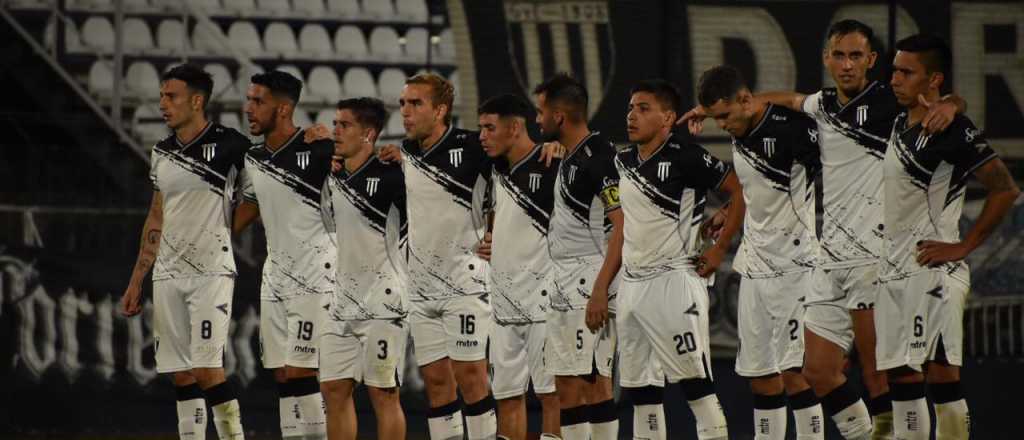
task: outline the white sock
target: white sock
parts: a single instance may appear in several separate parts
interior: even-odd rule
[[[687,401],[697,422],[697,438],[701,440],[724,439],[728,439],[727,423],[721,406],[716,394],[710,394],[698,399]]]
[[[543,433],[539,436],[540,440],[562,440],[562,438],[550,433]]]
[[[465,409],[466,419],[466,432],[468,440],[474,440],[491,439],[495,438],[497,431],[496,408],[496,403],[492,395],[490,395],[477,402],[466,405]]]
[[[757,395],[755,394],[753,399],[754,403],[754,440],[785,440],[787,419],[786,406],[786,400],[784,394],[780,394],[772,396]]]
[[[205,400],[201,397],[187,400],[177,400],[178,427],[179,437],[182,440],[205,440],[207,421]]]
[[[666,440],[667,436],[665,421],[664,407],[663,404],[648,404],[644,405],[634,405],[633,418],[633,439],[638,440],[644,439],[655,440]]]
[[[927,406],[927,403],[924,397],[911,400],[893,400],[893,414],[894,438],[898,440],[929,440],[930,432],[930,417]]]
[[[301,439],[301,434],[298,423],[300,414],[297,402],[294,396],[279,397],[279,412],[281,433],[284,440]]]
[[[566,426],[565,425],[561,426],[561,432],[563,440],[589,440],[591,437],[591,427],[589,422],[585,422]]]
[[[324,407],[324,402],[321,392],[294,397],[302,417],[299,424],[299,432],[301,432],[303,440],[321,440],[326,439],[326,419]]]
[[[244,439],[244,433],[241,424],[240,410],[236,398],[232,400],[213,406],[214,422],[218,435],[221,440],[240,440]]]
[[[965,400],[962,399],[951,402],[945,403],[937,403],[934,405],[936,416],[936,430],[935,434],[936,440],[967,440],[969,437],[970,428],[969,417],[969,410]]]
[[[857,400],[855,403],[831,416],[842,436],[848,440],[866,440],[870,438],[873,428],[866,404],[861,400]]]
[[[823,413],[820,403],[809,407],[793,410],[796,432],[796,440],[824,440]]]
[[[431,440],[463,440],[464,429],[462,413],[459,409],[461,404],[456,400],[447,405],[437,408],[428,408],[427,412],[428,418],[428,427]]]
[[[591,438],[594,440],[613,440],[618,439],[619,424],[618,420],[604,422],[598,423],[590,422],[591,434]]]

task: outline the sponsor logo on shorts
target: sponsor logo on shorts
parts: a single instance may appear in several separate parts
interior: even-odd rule
[[[459,347],[475,347],[479,346],[479,341],[473,340],[459,340],[461,341],[456,341],[456,346]]]
[[[910,344],[910,348],[913,349],[923,349],[926,347],[926,343],[923,341],[916,341],[918,342],[913,342]]]
[[[315,354],[316,352],[316,348],[314,347],[302,346],[294,346],[293,351],[294,352],[300,353]]]

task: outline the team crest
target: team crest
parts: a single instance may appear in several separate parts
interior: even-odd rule
[[[208,162],[212,161],[215,156],[216,152],[216,143],[210,143],[206,144],[201,144],[204,159]]]
[[[536,192],[540,188],[542,175],[538,173],[529,173],[529,187],[531,192]]]
[[[453,167],[458,167],[462,164],[462,159],[464,148],[456,148],[448,151],[450,162]]]
[[[856,121],[859,126],[863,125],[867,121],[868,113],[868,105],[861,105],[856,108]]]
[[[568,183],[571,184],[574,182],[576,174],[578,167],[575,165],[570,165],[569,169],[568,178]]]
[[[600,105],[610,86],[615,64],[615,56],[608,1],[592,0],[575,1],[571,0],[504,0],[510,63],[517,78],[526,94],[546,78],[545,72],[568,72],[584,83],[589,93],[589,103],[588,114],[593,114]],[[575,54],[571,48],[581,48]]]
[[[763,145],[765,154],[769,157],[773,157],[775,149],[776,138],[769,138],[765,137],[767,138],[763,138]]]
[[[670,162],[657,162],[657,175],[660,181],[664,181],[668,178],[669,174]]]
[[[919,151],[925,147],[930,139],[930,135],[928,135],[923,132],[921,132],[918,137],[915,143],[915,149]]]
[[[372,197],[377,191],[378,189],[380,178],[374,177],[370,177],[372,178],[367,178],[366,183],[366,189],[367,195]]]
[[[296,155],[297,161],[297,165],[300,169],[305,170],[308,166],[310,161],[310,157],[311,151],[305,151],[303,152],[297,152]]]

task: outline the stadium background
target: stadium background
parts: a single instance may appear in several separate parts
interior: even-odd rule
[[[142,318],[124,319],[115,311],[137,253],[139,233],[151,193],[147,179],[149,146],[167,133],[156,108],[159,71],[184,60],[201,64],[215,75],[215,97],[210,116],[229,126],[242,126],[240,107],[250,73],[277,67],[297,72],[306,83],[297,124],[329,120],[338,97],[373,95],[395,105],[403,78],[425,68],[437,71],[456,82],[458,124],[475,127],[475,107],[481,99],[503,92],[523,94],[548,74],[569,69],[590,88],[592,127],[624,143],[624,118],[629,86],[642,78],[662,77],[676,82],[691,105],[698,72],[723,61],[740,67],[757,88],[812,91],[830,83],[820,61],[826,27],[841,18],[857,18],[875,27],[879,48],[920,30],[948,37],[954,49],[953,89],[969,103],[968,114],[983,128],[1020,183],[1024,171],[1024,3],[1011,1],[941,1],[885,2],[777,1],[277,0],[0,0],[0,129],[0,376],[0,438],[174,438],[173,389],[153,371],[150,301]],[[1019,374],[1024,353],[1024,210],[1019,202],[987,244],[972,255],[973,295],[965,317],[968,363],[963,375],[976,439],[1021,438],[1014,419],[1024,382]],[[257,339],[258,275],[264,253],[261,229],[253,228],[235,241],[239,270],[232,328],[225,363],[230,379],[242,388],[243,424],[257,438],[272,438],[277,430],[276,402],[271,376],[260,367]],[[736,343],[735,310],[738,276],[724,267],[712,292],[714,368],[733,438],[750,438],[750,394],[732,371]],[[425,438],[422,392],[411,367],[403,392],[412,438]],[[671,387],[668,412],[671,439],[692,436],[692,418]],[[723,159],[730,159],[726,136],[713,128],[698,140]],[[981,209],[983,190],[972,183],[962,226],[966,228]],[[886,79],[889,54],[883,49],[873,78]],[[372,413],[360,414],[362,437],[373,438]],[[401,119],[393,116],[385,132],[389,140],[401,137]],[[631,417],[623,404],[622,433],[629,432]]]

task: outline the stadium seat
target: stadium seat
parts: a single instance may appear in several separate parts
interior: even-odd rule
[[[425,0],[397,0],[396,5],[396,15],[399,20],[417,23],[424,23],[428,21],[429,15],[429,11]]]
[[[363,1],[363,15],[368,19],[378,21],[393,21],[397,18],[395,12],[392,1],[388,0],[373,0],[369,1]]]
[[[438,59],[441,60],[451,62],[455,60],[455,46],[451,28],[446,28],[439,34],[438,55]]]
[[[379,77],[378,83],[378,87],[380,99],[389,105],[396,104],[398,101],[407,76],[402,70],[395,68],[387,68],[382,71]]]
[[[52,8],[56,2],[56,0],[10,0],[7,4],[11,9],[18,10],[47,9]]]
[[[360,5],[358,0],[327,0],[327,9],[332,16],[338,16],[342,18],[350,19],[359,18],[362,14]]]
[[[222,12],[222,8],[219,0],[188,0],[189,4],[190,4],[197,9],[211,15],[216,15]],[[169,3],[177,1],[175,0],[162,0]]]
[[[158,99],[158,93],[160,86],[160,76],[156,68],[150,62],[142,61],[135,61],[128,67],[125,78],[126,91],[128,96],[147,101],[154,101]]]
[[[364,34],[358,27],[350,25],[343,25],[337,30],[334,40],[335,51],[338,57],[347,60],[365,60],[368,56],[368,49],[366,40]]]
[[[369,43],[370,53],[373,57],[386,62],[394,62],[400,60],[403,56],[401,46],[398,35],[393,28],[385,26],[380,26],[373,29],[370,35]]]
[[[260,36],[255,26],[251,22],[238,20],[232,23],[228,31],[228,37],[232,45],[250,57],[256,57],[262,55],[263,51]],[[294,41],[294,34],[291,39]]]
[[[160,22],[157,29],[157,47],[162,50],[172,53],[183,53],[187,52],[188,46],[188,41],[185,37],[184,27],[181,21],[171,19],[167,19]]]
[[[123,21],[123,30],[124,34],[123,43],[126,52],[135,53],[143,53],[152,49],[155,47],[153,36],[148,26],[142,19],[136,18],[128,18]]]
[[[204,66],[204,70],[212,75],[213,83],[213,93],[211,98],[211,102],[239,103],[240,95],[234,89],[234,81],[229,70],[224,65],[217,63],[212,63]]]
[[[135,13],[152,11],[154,9],[148,0],[122,0],[122,4],[125,12],[137,12]]]
[[[113,9],[113,0],[69,0],[66,5],[68,10],[81,10],[93,12],[109,11]]]
[[[101,16],[90,16],[83,24],[81,30],[81,35],[84,46],[91,50],[104,54],[113,52],[115,40],[114,30],[109,20]]]
[[[68,19],[60,21],[64,24],[64,42],[65,50],[70,53],[77,53],[83,50],[82,44],[78,30],[73,21]],[[55,25],[56,21],[52,19],[48,21],[44,33],[44,46],[49,49],[55,48],[57,30]]]
[[[228,50],[222,46],[222,42],[218,39],[216,33],[219,29],[215,30],[202,23],[197,23],[192,32],[192,49],[196,52],[200,54],[212,55],[222,53]]]
[[[460,87],[460,81],[459,74],[458,70],[454,70],[448,75],[448,79],[457,93],[461,90]]]
[[[326,30],[321,24],[311,23],[304,26],[301,30],[299,36],[299,41],[300,53],[305,57],[317,59],[327,59],[334,57],[334,49],[332,48],[329,35]]]
[[[243,67],[239,68],[234,86],[235,90],[243,103],[245,101],[247,92],[251,81],[252,76],[258,73],[263,73],[264,69],[258,65],[252,65],[251,70]]]
[[[404,47],[406,58],[414,63],[423,63],[426,61],[429,42],[429,35],[426,29],[421,27],[415,27],[409,29],[406,33],[404,39]]]
[[[220,114],[219,120],[220,124],[228,128],[234,129],[244,134],[248,134],[248,128],[246,127],[243,132],[242,124],[242,120],[238,112],[224,112]]]
[[[223,8],[225,12],[235,15],[251,15],[256,9],[255,0],[223,0]]]
[[[95,60],[91,66],[88,75],[87,87],[90,93],[102,98],[110,98],[113,88],[113,66],[111,61],[101,60]]]
[[[405,132],[401,114],[397,111],[392,111],[390,115],[384,130],[384,137],[391,138],[398,138],[404,136]]]
[[[309,76],[308,87],[305,102],[317,102],[331,104],[337,101],[342,95],[342,85],[334,69],[328,66],[317,66],[312,68]]]
[[[169,135],[169,131],[162,117],[157,104],[141,105],[135,109],[132,119],[132,132],[142,140],[147,146],[151,146]]]
[[[291,11],[291,7],[288,0],[257,0],[257,7],[256,9],[260,14],[274,16],[279,16],[290,15]]]
[[[323,0],[293,0],[293,9],[295,13],[318,19],[324,16],[326,11]]]
[[[304,76],[299,68],[293,65],[278,65],[273,69],[280,71],[288,73],[300,80],[305,86],[306,81]]]
[[[376,84],[371,74],[366,68],[360,67],[352,67],[347,70],[342,79],[345,96],[350,97],[377,97],[378,95]]]
[[[290,58],[295,56],[299,50],[295,34],[290,26],[282,22],[273,22],[268,25],[264,32],[264,42],[265,50],[271,55],[276,55],[285,58]]]
[[[313,125],[313,123],[308,110],[302,107],[296,107],[293,116],[293,123],[298,127],[302,129],[307,128]]]
[[[327,108],[319,111],[316,116],[315,123],[324,125],[329,128],[333,129],[333,123],[336,112],[334,108]]]

